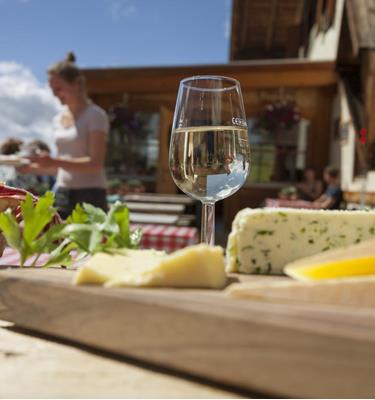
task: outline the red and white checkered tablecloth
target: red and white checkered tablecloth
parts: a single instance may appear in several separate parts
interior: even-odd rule
[[[4,250],[2,257],[0,257],[0,265],[8,265],[15,266],[20,265],[20,260],[19,253],[15,250],[7,246]],[[47,260],[48,260],[49,254],[42,254],[38,259],[35,265],[38,266],[44,265]],[[27,260],[25,264],[26,266],[30,266],[33,261],[32,257],[31,259]]]
[[[159,225],[149,224],[145,225],[135,224],[131,224],[132,229],[141,228],[143,232],[140,248],[151,248],[159,250],[164,250],[167,252],[171,252],[187,246],[196,244],[199,242],[198,229],[194,227],[184,227],[165,225]]]
[[[143,234],[140,247],[144,249],[151,248],[158,250],[163,250],[169,253],[184,247],[195,244],[199,241],[197,228],[189,227],[183,227],[163,225],[144,225],[132,224],[130,228],[135,229],[138,227],[143,230]],[[2,257],[0,257],[0,265],[20,265],[20,260],[18,252],[9,247],[6,247]],[[44,264],[48,260],[49,254],[42,254],[38,259],[35,265],[40,266]],[[25,264],[26,266],[30,266],[34,259],[28,259]]]

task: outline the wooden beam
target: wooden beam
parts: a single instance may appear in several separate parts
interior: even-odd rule
[[[289,62],[280,63],[257,63],[239,62],[226,65],[207,65],[184,67],[111,69],[95,70],[83,70],[87,80],[89,92],[94,95],[101,94],[113,94],[126,92],[133,93],[176,93],[180,80],[188,76],[214,74],[234,77],[240,81],[243,90],[248,89],[279,87],[315,87],[335,85],[337,78],[334,63],[328,62]]]
[[[266,49],[269,51],[271,47],[275,30],[276,18],[277,11],[278,7],[278,0],[272,0],[271,5],[270,15],[267,33],[266,38]]]
[[[236,59],[238,50],[239,37],[239,33],[240,9],[240,4],[243,4],[238,0],[233,0],[232,9],[231,29],[230,46],[230,60],[232,60]]]
[[[317,34],[319,32],[321,28],[321,24],[323,8],[323,0],[316,0],[318,1],[317,5],[316,10],[315,24],[317,29],[316,30]]]
[[[157,193],[162,193],[173,194],[177,193],[177,187],[172,178],[169,168],[169,141],[173,119],[173,111],[165,107],[161,107],[160,114],[159,148],[159,153],[158,174],[156,188]]]
[[[355,21],[353,9],[354,5],[352,0],[347,0],[345,3],[345,13],[347,21],[347,25],[353,51],[353,55],[356,59],[359,53],[359,44],[357,35],[355,27]]]
[[[368,134],[368,139],[369,143],[375,143],[375,111],[374,113],[375,105],[375,50],[363,50],[361,57],[361,71],[363,86],[362,90],[364,106],[365,122],[367,128]]]

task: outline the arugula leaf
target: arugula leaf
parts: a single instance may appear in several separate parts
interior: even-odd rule
[[[77,206],[73,212],[71,218],[67,221],[87,221],[83,224],[78,224],[79,226],[65,230],[64,234],[70,236],[73,241],[77,242],[79,246],[91,254],[102,251],[105,252],[120,248],[136,248],[139,244],[142,233],[139,229],[134,232],[130,233],[129,212],[128,208],[125,203],[115,202],[106,215],[102,210],[84,202],[83,206]],[[92,228],[89,231],[84,225],[88,225]],[[98,240],[98,230],[102,238]],[[91,244],[89,248],[89,240],[91,240]]]
[[[88,217],[86,213],[80,204],[77,204],[71,215],[67,217],[67,223],[84,223],[88,221]]]
[[[65,226],[64,224],[57,224],[52,226],[42,235],[37,238],[34,243],[35,248],[40,250],[44,253],[50,253],[54,251],[58,247],[62,237],[61,233]]]
[[[34,257],[34,264],[41,253],[49,251],[51,249],[57,246],[52,242],[56,240],[57,227],[52,230],[45,229],[57,211],[52,207],[54,200],[54,196],[52,192],[48,192],[34,204],[31,195],[27,194],[25,199],[20,205],[23,222],[23,230],[20,226],[10,208],[0,214],[0,228],[10,246],[19,252],[20,256],[20,263],[22,267],[30,257]]]
[[[23,237],[28,246],[32,247],[33,243],[32,243],[41,233],[44,228],[51,222],[53,217],[56,213],[56,209],[52,207],[54,200],[54,195],[52,192],[48,192],[38,200],[35,206],[34,206],[32,198],[30,194],[26,194],[26,198],[20,205],[24,222]]]
[[[129,211],[126,205],[118,202],[114,203],[108,213],[105,223],[104,222],[103,231],[113,235],[111,237],[118,247],[130,247],[130,234],[129,215]]]
[[[76,244],[72,242],[68,239],[66,239],[60,243],[60,245],[55,248],[50,254],[50,256],[46,264],[43,265],[43,267],[47,267],[55,265],[62,265],[67,266],[71,265],[74,260],[72,259],[71,252],[77,248]]]
[[[61,233],[61,235],[77,245],[78,249],[87,253],[92,254],[98,251],[98,246],[102,239],[101,233],[96,225],[92,224],[83,224],[73,223],[65,226]]]
[[[12,213],[12,209],[7,209],[6,211],[0,214],[0,228],[8,244],[12,247],[18,250],[21,246],[21,231],[18,223],[15,217]]]
[[[131,233],[130,238],[130,248],[138,248],[141,241],[142,237],[143,234],[142,229],[138,228]]]
[[[92,223],[104,223],[106,219],[106,213],[100,208],[99,208],[87,203],[83,203],[83,208],[86,213],[88,220]]]
[[[56,212],[53,206],[55,195],[51,192],[47,192],[34,203],[31,195],[27,194],[25,199],[20,205],[23,222],[23,230],[10,209],[0,214],[0,228],[9,245],[19,252],[22,267],[29,258],[33,257],[33,266],[42,253],[50,253],[50,258],[44,266],[63,264],[69,265],[74,261],[70,253],[74,250],[76,260],[98,252],[105,252],[110,253],[122,248],[134,248],[139,245],[142,233],[139,229],[130,233],[129,211],[126,205],[118,202],[111,206],[107,214],[102,210],[89,204],[77,205],[65,223],[52,225],[51,223]]]

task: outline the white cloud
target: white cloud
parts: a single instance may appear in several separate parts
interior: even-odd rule
[[[132,4],[130,0],[115,0],[111,2],[111,11],[112,19],[116,22],[123,18],[127,18],[137,13],[137,7],[133,4]]]
[[[27,67],[13,62],[0,62],[0,142],[8,137],[15,137],[27,141],[37,138],[44,140],[51,145],[53,144],[52,127],[52,119],[61,108],[61,106],[47,86],[41,84]]]
[[[225,0],[224,3],[224,5],[226,10],[226,14],[224,23],[223,28],[224,26],[224,37],[229,40],[231,32],[232,5],[232,1],[230,0]]]
[[[224,36],[226,39],[230,38],[231,30],[231,22],[229,19],[224,22]]]

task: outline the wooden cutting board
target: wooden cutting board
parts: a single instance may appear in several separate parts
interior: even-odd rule
[[[60,269],[1,269],[0,274],[0,319],[11,321],[19,326],[70,340],[172,370],[208,379],[214,382],[270,396],[358,398],[375,396],[375,381],[372,376],[375,356],[375,310],[338,307],[267,303],[245,300],[237,300],[226,297],[223,292],[206,290],[156,289],[109,289],[71,285],[72,271]],[[250,277],[233,276],[233,280],[254,279]],[[266,281],[279,278],[258,277]]]

